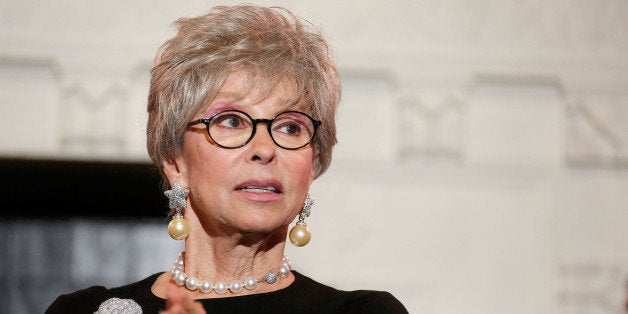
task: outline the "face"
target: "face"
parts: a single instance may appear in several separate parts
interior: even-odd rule
[[[174,160],[164,162],[164,169],[171,183],[178,181],[182,187],[187,187],[190,191],[189,196],[190,206],[186,210],[186,216],[195,215],[211,232],[270,233],[290,223],[299,212],[314,176],[312,144],[297,150],[286,150],[275,145],[267,130],[266,124],[258,124],[255,135],[251,141],[243,147],[232,149],[221,148],[213,143],[209,137],[203,124],[191,127],[185,134],[182,154]],[[265,96],[248,87],[245,74],[236,72],[230,75],[223,84],[218,94],[194,119],[207,118],[220,111],[229,110],[241,110],[255,119],[269,119],[286,110],[299,110],[294,89],[290,84],[280,84]]]

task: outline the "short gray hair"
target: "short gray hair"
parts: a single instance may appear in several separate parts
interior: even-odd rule
[[[242,5],[230,7],[222,6],[213,8],[209,14],[192,18],[181,18],[174,23],[178,28],[178,34],[164,43],[158,50],[152,70],[148,104],[147,146],[149,155],[154,163],[163,172],[163,160],[172,160],[180,154],[183,146],[183,136],[189,121],[210,101],[215,97],[226,78],[235,71],[244,71],[252,77],[250,88],[258,88],[267,92],[282,81],[294,82],[301,101],[306,105],[302,109],[322,123],[313,142],[315,173],[317,177],[327,170],[331,161],[332,149],[336,142],[335,112],[341,98],[341,84],[327,43],[319,32],[286,9]]]

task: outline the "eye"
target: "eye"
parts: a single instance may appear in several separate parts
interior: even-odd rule
[[[311,137],[314,127],[310,119],[305,115],[301,113],[297,112],[288,112],[278,116],[275,120],[272,126],[272,131],[279,136],[297,138],[301,139]]]
[[[297,122],[295,121],[291,121],[285,120],[287,121],[283,121],[278,125],[274,128],[274,130],[288,135],[299,136],[302,132],[303,126]]]
[[[232,129],[236,129],[247,128],[249,123],[247,118],[241,114],[230,112],[232,113],[223,113],[215,116],[212,122],[213,125],[218,126],[225,128]]]

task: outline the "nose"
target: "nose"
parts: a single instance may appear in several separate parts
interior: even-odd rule
[[[249,146],[249,155],[247,159],[250,161],[265,164],[269,163],[273,161],[275,157],[277,147],[274,142],[269,132],[267,124],[262,123],[258,123],[256,126],[256,131],[253,137],[247,146]]]

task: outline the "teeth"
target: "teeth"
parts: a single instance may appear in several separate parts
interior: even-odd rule
[[[250,186],[248,186],[244,188],[241,190],[245,190],[249,192],[261,193],[266,192],[276,192],[276,188],[272,186],[264,187]]]

